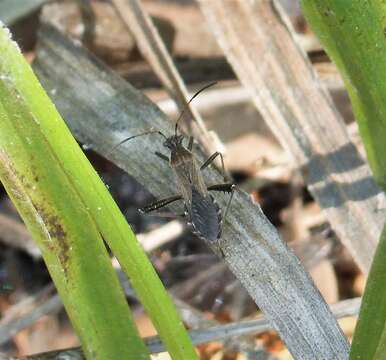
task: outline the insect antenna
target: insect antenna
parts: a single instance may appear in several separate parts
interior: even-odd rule
[[[175,125],[175,135],[177,135],[178,125],[179,122],[186,110],[187,110],[188,106],[193,100],[195,98],[202,92],[210,87],[211,87],[218,83],[217,82],[213,82],[205,86],[196,92],[190,99],[186,105],[185,105],[178,118]]]
[[[142,133],[135,135],[129,137],[124,139],[118,143],[118,144],[113,147],[112,151],[114,150],[121,145],[126,142],[138,137],[143,136],[149,134],[156,133],[160,135],[165,138],[166,141],[167,139],[167,138],[161,131],[157,130],[149,130]]]

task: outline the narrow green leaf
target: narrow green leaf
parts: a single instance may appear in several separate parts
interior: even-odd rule
[[[370,1],[348,0],[301,0],[305,16],[318,36],[332,60],[336,63],[343,76],[351,101],[360,132],[375,179],[382,188],[386,190],[386,9],[386,2],[379,0]],[[361,310],[352,345],[350,359],[386,359],[386,229],[384,229],[373,261],[362,303]]]
[[[102,182],[80,149],[49,98],[44,91],[29,67],[25,63],[22,68],[15,69],[14,85],[22,92],[29,109],[40,121],[40,130],[66,173],[70,179],[77,194],[86,206],[88,212],[97,228],[111,248],[131,282],[144,307],[151,318],[160,336],[173,359],[193,360],[197,358],[194,348],[174,305],[142,248],[136,239],[128,224]],[[21,54],[15,55],[6,59],[5,68],[13,68],[13,64],[20,62]]]
[[[45,261],[79,337],[87,359],[149,359],[146,347],[140,338],[134,325],[125,298],[98,230],[66,169],[74,165],[60,159],[50,141],[48,132],[43,131],[45,125],[40,116],[30,104],[34,102],[41,103],[49,115],[53,131],[61,142],[56,145],[71,151],[78,148],[74,141],[68,142],[63,137],[63,131],[59,125],[63,123],[57,113],[48,111],[54,107],[46,102],[46,97],[42,91],[27,92],[24,87],[38,84],[28,65],[19,51],[16,44],[12,42],[7,29],[0,26],[0,178],[42,252]]]
[[[302,0],[304,14],[331,58],[337,65],[344,79],[345,85],[349,93],[353,108],[366,149],[367,154],[375,179],[386,190],[386,59],[386,5],[384,1],[378,0],[371,1],[353,0]]]

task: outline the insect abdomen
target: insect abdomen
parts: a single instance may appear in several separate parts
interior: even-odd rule
[[[207,240],[212,241],[217,240],[221,235],[221,212],[219,207],[212,196],[209,193],[205,196],[198,191],[194,188],[192,190],[192,197],[191,208],[189,214],[190,218],[190,222],[194,233],[203,238]]]

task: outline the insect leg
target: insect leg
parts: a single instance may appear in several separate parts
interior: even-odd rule
[[[223,219],[223,221],[224,223],[227,216],[232,200],[234,195],[235,185],[232,185],[231,192],[231,194],[228,200],[228,201],[224,214]]]
[[[217,184],[207,187],[208,191],[221,191],[231,193],[231,194],[227,203],[223,218],[223,223],[225,220],[232,201],[234,195],[234,191],[236,187],[236,185],[231,183],[224,183],[222,184]]]
[[[190,136],[189,138],[189,142],[187,147],[189,151],[191,151],[193,147],[193,144],[194,140],[193,136]]]
[[[163,160],[168,162],[169,164],[169,158],[165,155],[161,153],[156,151],[155,154],[156,155]]]
[[[154,213],[148,213],[145,215],[149,216],[158,217],[173,219],[186,217],[185,216],[187,215],[185,213],[177,214],[166,212],[158,212]]]
[[[209,186],[207,188],[208,191],[218,191],[227,192],[229,193],[234,191],[235,185],[232,183],[223,183],[221,184],[217,184]]]
[[[138,210],[142,213],[147,213],[156,210],[165,206],[171,203],[182,199],[182,196],[180,195],[175,195],[173,196],[158,200]]]
[[[201,165],[200,170],[204,170],[207,167],[214,161],[217,156],[220,156],[221,160],[222,169],[222,173],[224,178],[224,181],[227,181],[227,176],[225,170],[223,157],[222,153],[218,152],[216,152],[210,156],[204,163],[205,164]]]

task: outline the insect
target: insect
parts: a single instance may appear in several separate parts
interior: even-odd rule
[[[179,200],[184,201],[184,214],[179,215],[188,218],[188,225],[196,235],[209,241],[214,241],[221,238],[222,226],[227,214],[233,197],[235,186],[232,182],[228,182],[225,172],[223,157],[220,152],[214,152],[200,167],[192,151],[194,138],[190,136],[186,147],[182,144],[186,137],[178,132],[178,124],[184,112],[184,109],[177,120],[175,125],[174,134],[169,137],[165,136],[161,131],[152,129],[148,131],[129,137],[121,141],[117,146],[122,144],[137,137],[154,133],[162,136],[165,140],[163,144],[170,152],[170,157],[159,152],[154,153],[163,160],[168,162],[174,174],[179,192],[175,195],[158,200],[140,209],[140,212],[147,213],[157,210]],[[206,186],[201,172],[210,165],[218,156],[220,157],[224,179],[224,183]],[[221,210],[213,197],[209,192],[218,191],[231,193],[223,217]],[[215,83],[212,83],[199,90],[189,101],[188,104],[203,91]]]

